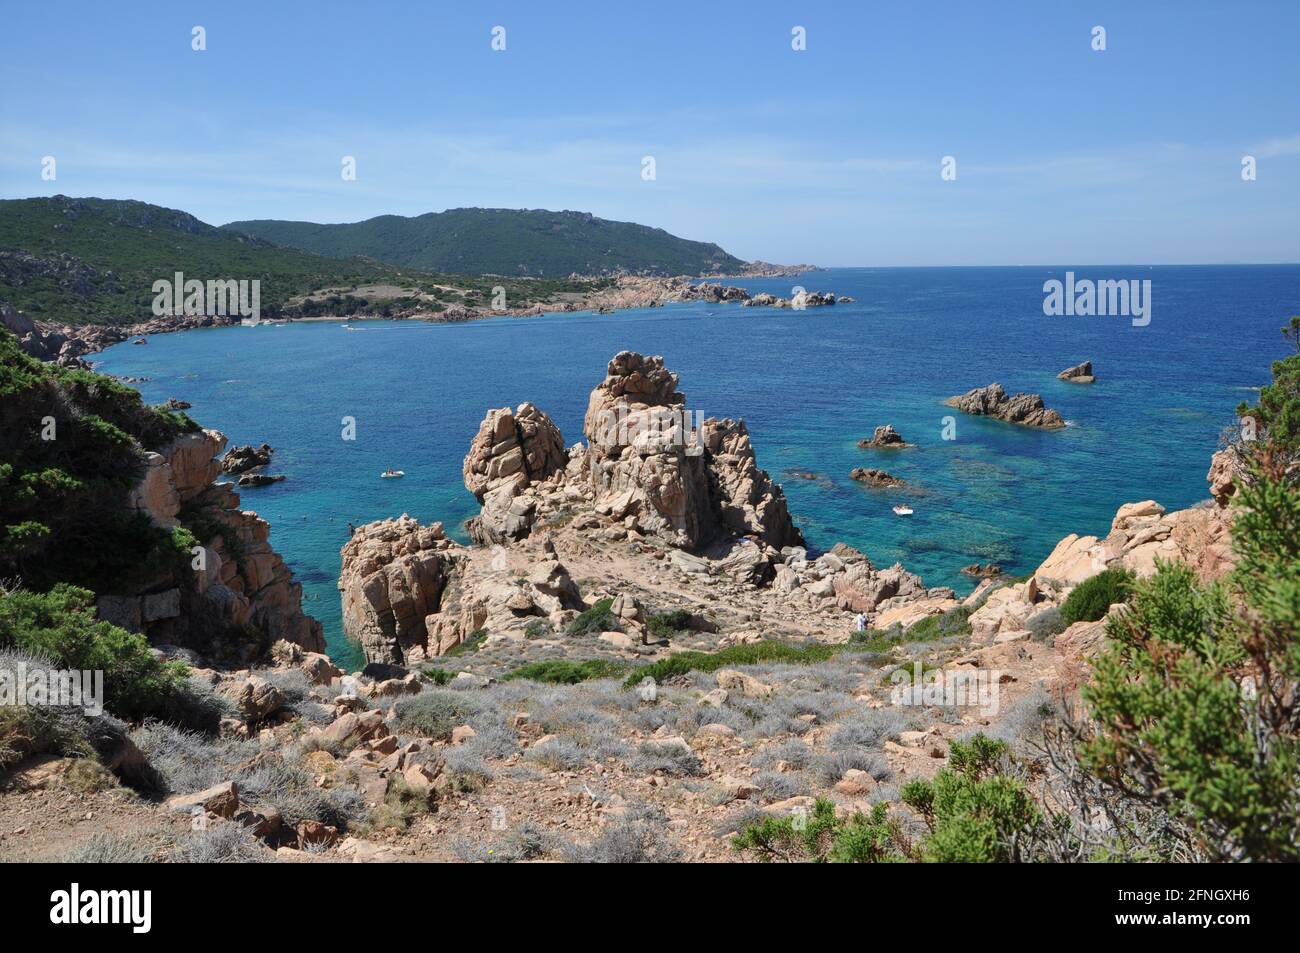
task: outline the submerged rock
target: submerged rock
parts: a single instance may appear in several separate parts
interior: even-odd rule
[[[850,477],[856,481],[864,483],[870,486],[881,488],[902,487],[906,486],[905,481],[890,474],[883,470],[858,467],[850,471]]]
[[[960,571],[962,574],[976,578],[993,578],[1001,575],[1003,571],[1000,565],[992,563],[982,564],[978,563],[974,563],[962,567]]]

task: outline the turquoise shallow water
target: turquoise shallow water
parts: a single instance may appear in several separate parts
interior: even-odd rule
[[[623,348],[661,354],[678,374],[692,411],[747,419],[761,464],[783,485],[810,545],[824,549],[840,539],[862,548],[878,565],[899,561],[934,585],[971,586],[957,570],[972,561],[996,561],[1012,572],[1028,572],[1069,532],[1104,533],[1120,503],[1153,497],[1172,509],[1205,499],[1207,462],[1236,405],[1268,378],[1270,362],[1284,354],[1279,327],[1300,308],[1300,266],[1075,268],[1078,277],[1152,279],[1152,324],[1135,329],[1125,317],[1044,317],[1042,283],[1065,268],[835,269],[792,279],[737,279],[751,290],[789,295],[792,284],[853,295],[854,304],[803,311],[693,304],[600,315],[581,313],[447,325],[369,321],[352,333],[333,323],[227,328],[151,336],[148,346],[119,345],[98,356],[101,371],[152,378],[138,387],[151,403],[176,397],[193,403],[192,416],[238,443],[271,443],[284,483],[242,493],[243,505],[270,520],[274,544],[303,582],[308,611],[324,622],[331,653],[352,664],[360,657],[342,634],[336,583],[347,525],[407,512],[423,521],[442,520],[453,534],[478,507],[461,482],[461,460],[486,409],[531,400],[553,416],[570,444],[580,439],[586,400],[612,355]],[[1072,424],[1064,431],[1042,432],[956,414],[956,441],[942,440],[943,398],[997,380],[1009,390],[1037,391]],[[915,491],[869,491],[847,478],[857,465],[883,467],[914,484]],[[891,422],[917,450],[861,452],[855,441]],[[1100,381],[1087,387],[1054,380],[1059,369],[1091,358]],[[890,511],[902,495],[917,512],[903,520]],[[356,419],[356,441],[341,439],[343,416]],[[407,472],[403,480],[379,480],[388,465]],[[819,480],[793,478],[791,470],[816,472]]]

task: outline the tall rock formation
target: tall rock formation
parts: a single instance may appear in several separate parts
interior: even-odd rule
[[[780,487],[760,468],[743,420],[685,417],[686,399],[662,359],[624,351],[609,361],[606,376],[591,393],[583,429],[589,441],[565,451],[562,435],[549,416],[531,404],[488,411],[470,445],[462,470],[466,487],[483,505],[466,527],[477,546],[461,546],[445,537],[439,524],[427,528],[406,516],[362,526],[342,549],[341,593],[345,631],[360,643],[369,660],[409,664],[442,654],[472,637],[490,646],[504,639],[554,651],[570,639],[587,637],[630,652],[649,651],[645,607],[679,606],[683,591],[742,625],[778,618],[803,634],[844,624],[844,611],[863,612],[891,620],[916,618],[955,605],[950,589],[930,589],[900,566],[878,571],[863,554],[843,545],[810,560]],[[606,599],[609,604],[575,632],[570,628],[582,610],[595,610]],[[581,593],[565,564],[574,565],[586,591]]]
[[[360,527],[342,549],[343,571],[339,582],[345,632],[360,643],[367,660],[403,664],[428,654],[437,654],[438,637],[442,627],[443,598],[456,565],[456,544],[447,539],[439,522],[425,528],[404,513],[400,518],[380,521]],[[429,652],[431,632],[435,648]]]
[[[527,501],[516,502],[516,498],[526,489],[561,474],[568,459],[559,429],[548,416],[527,401],[513,411],[508,407],[490,411],[482,422],[463,464],[464,484],[483,506],[481,514],[470,520],[467,529],[472,538],[479,543],[497,543],[522,538],[530,532],[535,505]]]
[[[642,530],[664,536],[682,548],[697,549],[733,537],[752,537],[776,548],[803,543],[791,519],[782,490],[758,466],[744,421],[708,418],[693,425],[677,375],[664,367],[663,359],[624,350],[609,362],[606,378],[590,395],[583,428],[590,444],[582,465],[587,480],[596,495],[596,507],[618,518],[632,517]]]

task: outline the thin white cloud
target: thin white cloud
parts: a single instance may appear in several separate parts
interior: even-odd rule
[[[1259,158],[1272,158],[1295,155],[1300,155],[1300,133],[1287,137],[1270,139],[1249,148],[1249,153]]]

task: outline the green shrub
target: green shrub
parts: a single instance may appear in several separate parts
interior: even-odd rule
[[[664,612],[651,614],[647,618],[647,629],[653,635],[661,639],[668,639],[677,633],[689,628],[692,618],[692,613],[683,608]]]
[[[144,405],[137,392],[107,377],[41,363],[22,352],[12,334],[0,329],[0,467],[0,578],[19,575],[29,589],[46,590],[58,582],[70,582],[99,592],[125,591],[131,583],[146,581],[174,556],[175,547],[168,533],[126,507],[126,495],[144,470],[143,450],[159,448],[181,434],[198,428],[189,418]],[[53,439],[46,439],[47,418],[52,419]]]
[[[876,804],[868,815],[859,811],[844,819],[837,818],[834,802],[818,798],[810,815],[793,814],[783,817],[768,817],[748,825],[730,841],[734,850],[752,855],[761,862],[868,863],[901,861],[906,859],[903,849],[907,846],[896,823],[887,817],[888,806],[884,803]]]
[[[1165,813],[1174,838],[1195,857],[1218,861],[1300,861],[1300,634],[1300,352],[1273,362],[1271,383],[1261,389],[1257,406],[1241,405],[1238,414],[1255,419],[1256,439],[1234,442],[1231,451],[1237,456],[1232,531],[1235,569],[1219,583],[1204,586],[1187,565],[1158,563],[1154,576],[1136,585],[1128,611],[1107,621],[1108,646],[1093,663],[1093,678],[1083,692],[1091,719],[1077,746],[1081,761],[1119,800],[1155,806]],[[1300,317],[1293,317],[1283,334],[1300,350]]]
[[[105,706],[121,717],[133,719],[169,714],[183,688],[187,669],[183,662],[163,662],[152,653],[145,637],[95,619],[94,593],[61,583],[47,593],[13,592],[0,598],[0,649],[10,648],[49,659],[57,668],[104,671]]]
[[[421,669],[420,674],[428,680],[439,686],[444,686],[451,681],[455,674],[444,669],[432,666],[428,666]]]
[[[564,659],[556,659],[527,664],[508,673],[502,677],[503,681],[522,679],[554,684],[575,684],[594,679],[619,677],[625,674],[630,666],[626,663],[603,659],[591,659],[580,661],[575,661]]]
[[[480,708],[465,696],[453,691],[426,691],[403,699],[395,706],[396,724],[400,730],[438,740],[449,739],[454,728],[466,722]]]
[[[567,631],[568,636],[577,636],[595,634],[616,629],[616,623],[611,608],[614,600],[610,598],[601,599],[591,607],[580,613],[568,626]]]
[[[1071,591],[1061,608],[1061,617],[1066,627],[1078,621],[1096,621],[1102,618],[1112,604],[1127,602],[1132,593],[1135,577],[1132,571],[1121,567],[1111,567],[1083,581]]]
[[[913,780],[899,792],[903,801],[924,819],[930,832],[918,846],[922,859],[931,862],[986,863],[1024,861],[1021,842],[1043,825],[1042,815],[1022,781],[999,771],[999,764],[1009,751],[1006,743],[978,734],[967,742],[951,741],[949,765],[939,771],[932,781]]]
[[[904,642],[929,641],[942,638],[968,635],[972,632],[969,617],[974,609],[962,606],[958,607],[936,615],[927,616],[914,624],[905,631]]]
[[[897,645],[931,641],[939,639],[969,635],[972,629],[968,619],[976,607],[959,606],[946,612],[925,617],[905,629],[898,623],[884,630],[872,629],[850,635],[849,644],[858,650],[884,654]]]

